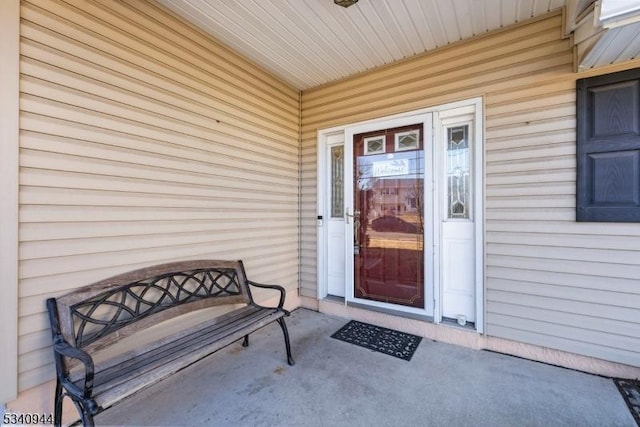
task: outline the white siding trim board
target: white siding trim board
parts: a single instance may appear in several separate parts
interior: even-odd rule
[[[18,303],[19,299],[18,278],[18,255],[19,235],[18,231],[19,167],[19,39],[20,23],[19,2],[15,0],[0,1],[0,77],[0,133],[0,228],[0,286],[3,304],[0,314],[0,342],[4,346],[0,355],[0,406],[4,411],[4,403],[16,398],[18,390]]]

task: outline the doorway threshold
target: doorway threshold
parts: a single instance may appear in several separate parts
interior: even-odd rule
[[[468,331],[476,332],[476,327],[474,322],[467,322],[463,325],[461,325],[454,319],[443,317],[442,320],[441,324],[446,326]]]
[[[355,302],[348,301],[346,305],[349,307],[352,307],[372,311],[378,312],[404,318],[415,320],[423,321],[433,323],[433,317],[431,316],[413,313],[406,312],[399,310],[383,307],[377,307],[366,304]]]
[[[339,304],[344,306],[382,313],[404,318],[428,322],[433,324],[433,317],[431,316],[412,313],[404,312],[404,311],[387,308],[377,307],[366,304],[355,302],[346,302],[344,297],[332,295],[327,295],[321,300],[324,302]]]
[[[328,295],[323,298],[323,301],[330,302],[338,303],[344,305],[345,303],[345,298],[343,297],[332,295]]]

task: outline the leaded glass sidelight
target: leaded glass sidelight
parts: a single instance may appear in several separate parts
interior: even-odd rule
[[[344,150],[343,146],[333,146],[331,149],[331,218],[342,218],[344,213],[344,183],[343,179],[344,163]]]
[[[448,218],[453,219],[470,219],[470,214],[471,189],[470,174],[471,162],[469,136],[469,125],[452,127],[447,128],[447,172],[448,194]]]

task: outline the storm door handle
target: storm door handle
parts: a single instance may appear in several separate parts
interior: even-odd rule
[[[351,210],[348,208],[345,213],[345,219],[347,224],[349,224],[349,218],[355,218],[359,217],[360,213],[360,211],[359,210],[355,210],[352,215],[349,211]]]

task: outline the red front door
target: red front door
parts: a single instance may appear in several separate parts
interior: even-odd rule
[[[354,135],[354,296],[360,298],[420,308],[424,308],[424,148],[422,124],[418,124]]]

